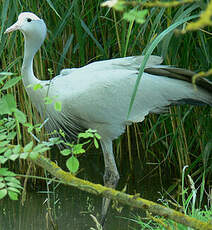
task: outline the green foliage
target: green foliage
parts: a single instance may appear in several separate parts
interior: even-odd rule
[[[191,182],[190,187],[186,187],[184,186],[185,176],[185,170],[189,167],[184,167],[182,177],[182,184],[181,199],[182,206],[173,199],[173,201],[170,201],[170,196],[171,198],[173,197],[169,194],[165,194],[169,196],[168,200],[163,197],[159,200],[164,205],[168,207],[174,204],[174,206],[180,208],[182,212],[197,219],[206,222],[211,222],[212,207],[211,205],[207,206],[207,205],[198,204],[197,194],[197,190],[193,181],[191,177],[188,174],[189,178],[190,182]],[[184,225],[175,223],[174,221],[168,220],[167,219],[156,216],[156,217],[151,216],[151,214],[148,214],[146,218],[142,218],[138,216],[133,216],[130,220],[137,223],[140,227],[140,229],[156,229],[161,230],[170,229],[189,230],[194,228],[186,227]],[[201,192],[201,188],[199,192]]]
[[[53,100],[58,97],[54,96],[56,97],[51,97],[47,96],[42,100],[44,100],[44,104],[48,105],[49,104],[54,104],[54,109],[57,111],[61,112],[62,108],[62,103],[58,101]]]
[[[30,133],[32,133],[33,129],[34,130],[38,133],[42,130],[41,129],[42,124],[36,124],[34,125],[30,123],[25,123],[24,126],[27,127],[27,131]]]
[[[12,144],[17,136],[16,127],[21,123],[25,127],[27,127],[28,132],[32,135],[32,131],[40,132],[42,124],[38,124],[34,125],[30,123],[27,123],[26,115],[21,111],[17,109],[16,105],[16,101],[14,95],[10,93],[4,93],[4,91],[12,88],[18,83],[21,78],[17,77],[7,80],[8,76],[13,76],[13,74],[6,72],[2,72],[0,75],[1,84],[0,85],[0,135],[0,164],[2,165],[10,161],[14,161],[18,159],[30,159],[35,160],[39,155],[44,153],[48,150],[50,150],[50,147],[61,142],[58,138],[51,138],[46,142],[42,142],[35,145],[32,140],[24,146],[23,148],[21,144]],[[0,168],[0,199],[3,199],[7,194],[11,200],[17,200],[20,193],[21,186],[19,181],[15,178],[16,174],[10,171],[6,168]]]
[[[68,146],[68,149],[64,149],[59,152],[64,156],[72,155],[66,161],[66,165],[70,172],[75,173],[78,171],[79,167],[79,162],[76,156],[85,152],[84,146],[91,142],[93,139],[94,144],[96,148],[99,148],[98,139],[99,141],[101,137],[96,132],[96,130],[88,129],[83,133],[79,133],[78,136],[77,143],[70,143],[64,142],[65,145]],[[80,139],[90,139],[81,143],[79,143],[80,141]]]
[[[138,23],[143,24],[145,22],[145,18],[148,12],[148,10],[138,10],[134,9],[128,12],[125,12],[123,16],[123,19],[128,20],[126,21],[134,22],[134,21]]]
[[[57,101],[56,101],[54,105],[55,110],[61,112],[62,108],[62,106],[61,102]]]
[[[1,91],[4,90],[8,89],[9,88],[10,88],[18,83],[21,79],[21,77],[13,77],[13,78],[8,80],[3,86],[1,89]]]
[[[101,137],[96,131],[96,130],[89,129],[87,130],[83,133],[80,133],[78,136],[79,140],[81,138],[87,139],[85,138],[92,138],[94,142],[95,147],[98,149],[99,147],[98,140],[102,139],[101,138]]]
[[[21,77],[12,77],[12,78],[7,80],[7,79],[10,75],[11,76],[15,75],[9,72],[1,72],[0,75],[0,93],[2,93],[2,95],[0,98],[0,115],[10,114],[8,115],[10,115],[14,113],[14,116],[17,121],[24,124],[26,121],[26,117],[18,108],[17,110],[16,101],[13,95],[9,93],[5,94],[3,94],[3,91],[8,89],[16,85],[21,79]]]
[[[0,120],[0,164],[5,164],[9,160],[14,161],[18,159],[26,160],[27,159],[35,160],[42,154],[49,150],[53,145],[58,144],[65,144],[68,148],[61,151],[61,154],[65,156],[71,155],[66,161],[66,165],[70,172],[75,173],[79,170],[79,162],[76,156],[85,152],[84,145],[90,143],[92,138],[94,143],[97,148],[99,147],[98,141],[100,137],[95,130],[88,129],[85,133],[80,133],[76,144],[72,143],[67,143],[63,141],[58,138],[51,138],[47,141],[41,142],[35,145],[32,140],[23,147],[19,144],[15,145],[12,142],[16,136],[16,132],[14,130],[18,122],[22,123],[24,127],[27,127],[28,132],[33,136],[32,132],[35,131],[39,133],[41,129],[42,124],[38,124],[34,125],[30,123],[27,123],[26,115],[22,112],[16,108],[16,102],[14,96],[11,94],[3,94],[0,98],[0,108],[1,110],[0,115],[10,115]],[[20,183],[15,177],[14,173],[8,171],[3,167],[0,171],[0,199],[4,198],[8,194],[11,200],[18,200],[19,189],[21,188]],[[11,88],[21,79],[19,78],[15,78],[12,80],[8,80],[0,89],[0,91]],[[55,109],[61,112],[61,105],[59,102],[55,102]],[[54,102],[48,96],[43,99],[46,100],[46,104]],[[40,85],[36,85],[33,90],[37,90],[41,88]],[[87,139],[91,139],[80,143],[79,144],[80,139]],[[3,176],[8,176],[4,180]],[[5,74],[10,76],[13,74]],[[1,74],[0,76],[4,76],[6,75]]]
[[[69,172],[76,173],[79,168],[79,163],[78,159],[74,156],[70,156],[72,157],[68,158],[67,162],[66,160],[66,164],[67,168],[71,171]]]
[[[16,109],[16,102],[13,95],[11,94],[5,94],[7,95],[3,95],[0,100],[0,114],[2,115],[7,114],[11,115],[13,111],[14,112]]]
[[[33,86],[33,90],[36,91],[43,88],[44,87],[40,84],[36,84]]]
[[[4,198],[7,194],[11,200],[17,200],[18,198],[19,193],[20,195],[20,190],[23,189],[20,183],[20,181],[15,178],[16,174],[10,171],[6,168],[0,168],[0,200]]]
[[[44,98],[44,102],[46,105],[51,104],[53,103],[53,99],[47,96],[45,97]]]
[[[44,142],[45,143],[40,143],[35,146],[34,145],[32,141],[30,142],[23,148],[19,145],[13,145],[9,142],[11,142],[11,134],[7,136],[4,132],[3,134],[0,134],[0,138],[3,139],[4,137],[4,141],[1,141],[0,144],[0,162],[1,164],[5,164],[8,160],[12,160],[13,161],[19,158],[22,159],[27,159],[28,157],[34,160],[35,159],[39,156],[39,154],[45,153],[48,150],[50,150],[49,143],[48,145]],[[14,134],[12,137],[14,138],[15,136]]]

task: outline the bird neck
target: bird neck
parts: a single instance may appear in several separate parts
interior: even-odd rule
[[[22,71],[21,71],[23,79],[24,86],[27,87],[28,85],[32,85],[37,84],[41,81],[35,77],[33,70],[33,60],[34,56],[40,47],[41,46],[41,42],[38,39],[24,35],[25,39],[24,52],[24,57],[22,67]]]

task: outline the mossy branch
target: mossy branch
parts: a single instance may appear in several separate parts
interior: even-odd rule
[[[55,177],[61,180],[61,183],[75,187],[79,189],[93,194],[98,195],[112,199],[129,206],[142,209],[147,211],[150,213],[162,216],[162,217],[170,219],[178,223],[197,229],[201,230],[203,229],[208,230],[212,230],[212,224],[203,222],[192,217],[187,216],[179,212],[172,209],[153,202],[148,200],[143,199],[135,195],[129,195],[125,193],[109,188],[103,186],[99,184],[95,184],[85,180],[77,178],[72,174],[64,171],[56,164],[49,159],[45,157],[41,155],[36,159],[32,161],[36,164],[45,169]]]
[[[144,7],[148,8],[157,7],[166,8],[171,7],[175,7],[183,5],[188,3],[192,3],[200,1],[201,0],[190,0],[174,1],[170,2],[154,1],[140,2],[142,1],[134,1],[116,0],[109,0],[107,1],[102,3],[101,6],[105,7],[106,6],[111,7],[115,7],[116,9],[116,4],[122,4],[124,6],[133,6],[131,7],[139,6],[143,8]]]
[[[190,3],[198,2],[200,0],[183,0],[181,1],[173,1],[169,2],[153,1],[152,3],[152,1],[140,3],[141,6],[144,7],[152,8],[153,7],[159,7],[163,8],[174,7],[180,6],[185,4]],[[136,1],[135,2],[136,4]],[[138,2],[137,3],[138,5]]]
[[[212,26],[212,19],[211,21],[212,15],[212,0],[211,0],[209,4],[207,6],[206,10],[201,13],[203,14],[201,14],[199,19],[195,22],[193,22],[189,23],[186,27],[182,32],[185,33],[188,31],[192,31],[197,30],[203,28],[207,26]]]
[[[206,72],[204,72],[202,71],[196,74],[192,77],[192,83],[195,84],[195,83],[198,78],[212,76],[212,69],[210,69]]]
[[[105,6],[119,10],[123,11],[125,9],[130,6],[133,7],[138,7],[138,6],[143,9],[144,8],[150,8],[155,7],[166,8],[177,7],[181,5],[191,3],[198,2],[201,0],[191,0],[173,1],[169,2],[159,1],[149,1],[145,2],[135,1],[115,0],[109,0],[107,1],[102,3],[101,6]],[[185,33],[189,31],[193,31],[201,29],[207,26],[212,26],[212,19],[211,21],[212,15],[212,0],[208,3],[206,10],[201,13],[200,18],[195,22],[191,22],[180,32]]]

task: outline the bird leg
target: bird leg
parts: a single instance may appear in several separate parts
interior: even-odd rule
[[[104,177],[103,178],[104,182],[104,186],[112,188],[116,188],[116,186],[119,180],[119,175],[114,157],[113,153],[112,142],[111,140],[106,140],[102,138],[101,143],[102,148],[104,157],[105,169]],[[105,220],[110,203],[110,199],[106,198],[103,198],[102,207],[101,220],[101,224],[104,225]]]

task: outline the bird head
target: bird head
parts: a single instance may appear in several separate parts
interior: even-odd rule
[[[9,33],[13,31],[20,30],[26,37],[30,37],[39,39],[44,40],[46,35],[46,26],[44,22],[44,21],[34,14],[30,12],[22,12],[18,17],[18,19],[16,23],[15,23],[6,30],[5,33]]]

